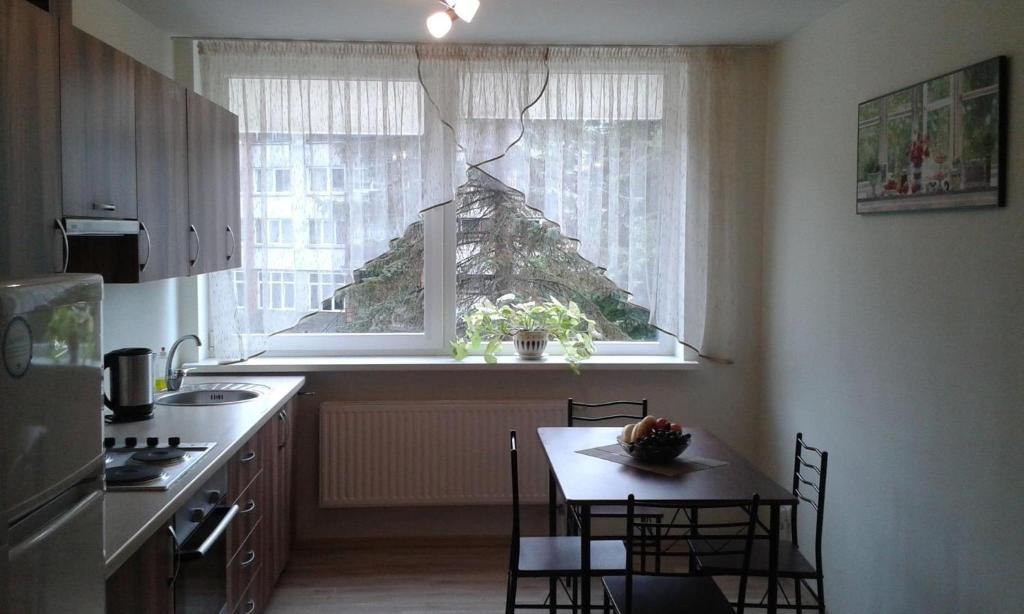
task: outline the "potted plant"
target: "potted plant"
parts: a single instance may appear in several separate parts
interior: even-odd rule
[[[540,302],[532,301],[517,303],[513,294],[506,294],[493,303],[487,299],[482,300],[465,318],[466,329],[464,336],[451,342],[454,358],[461,361],[472,351],[484,348],[484,358],[487,363],[493,364],[503,341],[512,338],[518,354],[523,359],[537,360],[543,356],[548,340],[552,337],[559,341],[565,352],[565,357],[573,371],[578,372],[578,362],[590,357],[594,351],[593,341],[597,333],[596,323],[585,315],[576,303],[571,301],[566,305],[552,297],[548,301]]]

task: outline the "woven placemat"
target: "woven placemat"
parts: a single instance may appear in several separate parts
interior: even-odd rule
[[[614,444],[576,451],[577,453],[601,459],[669,477],[673,477],[689,473],[727,465],[727,462],[711,458],[683,455],[666,464],[654,464],[641,461],[630,456],[617,444]]]

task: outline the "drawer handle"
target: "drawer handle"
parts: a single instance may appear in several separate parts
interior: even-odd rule
[[[246,507],[238,512],[241,514],[246,514],[250,513],[256,509],[256,503],[254,499],[250,499]]]
[[[256,459],[256,451],[250,451],[246,454],[240,458],[240,463],[248,463]]]
[[[278,417],[283,424],[282,440],[278,444],[278,449],[282,449],[285,448],[290,437],[290,425],[288,411],[285,409],[279,412]]]
[[[144,272],[149,262],[151,256],[152,246],[151,237],[147,227],[142,220],[139,220],[140,228],[144,235],[145,236],[147,248],[145,260],[140,265],[140,272]]]
[[[190,258],[189,264],[190,270],[195,266],[199,259],[201,254],[201,242],[199,236],[198,231],[194,225],[190,224],[189,227],[190,236],[194,236],[196,245],[195,256]]]
[[[56,227],[61,233],[63,245],[63,263],[61,268],[56,272],[61,273],[66,273],[68,268],[70,252],[68,235],[65,227],[62,223],[60,219],[56,218],[54,219]]]
[[[247,601],[246,609],[243,614],[252,614],[256,608],[256,604],[254,600],[251,599]]]
[[[249,567],[255,563],[256,558],[256,554],[255,550],[250,550],[247,555],[246,559],[239,564],[242,568]]]
[[[94,202],[92,206],[94,210],[99,210],[111,212],[118,210],[115,205],[106,203],[96,203]]]

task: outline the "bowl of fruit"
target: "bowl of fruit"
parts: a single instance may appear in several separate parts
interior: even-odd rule
[[[625,426],[621,435],[617,437],[617,441],[626,453],[639,460],[651,463],[667,463],[679,456],[689,446],[691,434],[683,432],[682,426],[676,423],[672,423],[666,419],[648,416],[638,423],[630,424]]]

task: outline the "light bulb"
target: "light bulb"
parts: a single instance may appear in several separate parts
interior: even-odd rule
[[[468,23],[471,22],[480,6],[480,0],[455,0],[450,4],[459,18]]]
[[[429,16],[426,22],[428,30],[433,37],[438,38],[444,37],[450,30],[452,26],[452,18],[444,11],[439,11]]]

